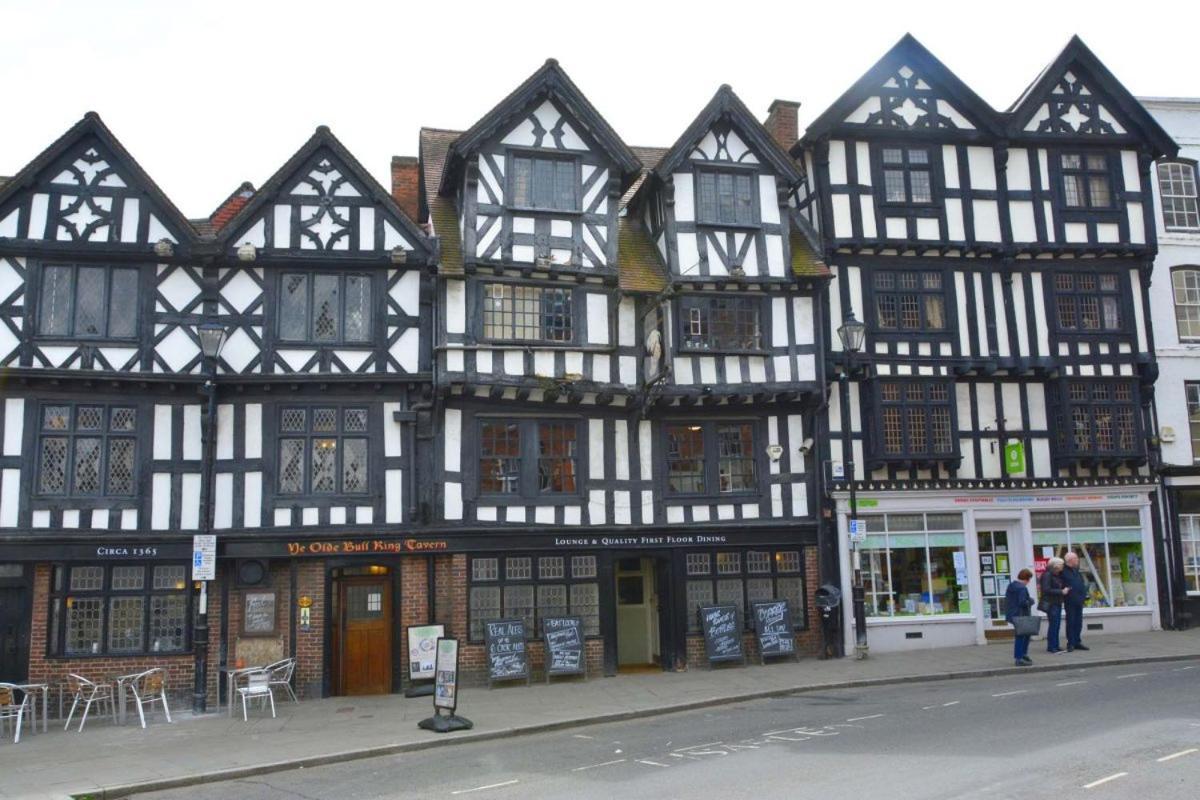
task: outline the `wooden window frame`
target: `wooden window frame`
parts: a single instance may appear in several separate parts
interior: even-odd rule
[[[1085,147],[1064,147],[1049,150],[1048,155],[1049,166],[1055,210],[1062,219],[1068,222],[1091,221],[1098,217],[1107,221],[1121,214],[1123,208],[1122,195],[1118,179],[1121,174],[1115,163],[1118,159],[1114,159],[1108,150]],[[1086,179],[1090,176],[1105,176],[1108,181],[1110,204],[1106,206],[1091,205],[1091,186],[1085,186],[1087,203],[1083,205],[1068,205],[1066,196],[1065,179],[1068,175],[1081,175]],[[1099,156],[1105,159],[1105,170],[1086,168],[1088,156]],[[1078,155],[1084,167],[1079,168],[1064,168],[1063,156]]]
[[[758,185],[759,172],[756,167],[731,165],[711,166],[704,165],[693,167],[695,224],[702,226],[750,230],[758,230],[763,226]],[[738,196],[736,187],[738,177],[747,178],[750,183],[748,199],[750,220],[746,221],[737,221]],[[731,176],[733,193],[732,201],[733,219],[722,219],[720,211],[721,205],[720,182],[721,176]],[[713,176],[715,210],[711,218],[706,212],[702,197],[701,182],[705,176]]]
[[[478,341],[499,344],[522,344],[526,343],[555,348],[569,348],[576,345],[582,334],[580,323],[584,316],[580,307],[581,293],[572,286],[563,283],[533,284],[494,280],[481,280],[476,283],[478,290],[478,321],[476,325]],[[541,338],[521,338],[514,336],[510,338],[488,336],[486,319],[489,287],[502,286],[514,292],[512,300],[514,304],[514,335],[518,329],[515,325],[515,292],[522,289],[538,291],[538,325]],[[564,340],[549,339],[545,337],[546,307],[546,292],[559,291],[567,293],[566,312],[570,321],[569,338]]]
[[[1158,162],[1155,171],[1155,179],[1158,187],[1164,231],[1168,233],[1195,234],[1200,233],[1200,177],[1197,173],[1197,161],[1192,159],[1178,158]],[[1162,170],[1166,167],[1169,173],[1171,167],[1177,167],[1184,171],[1176,179],[1168,174],[1166,180],[1170,183],[1176,180],[1185,184],[1190,180],[1192,189],[1191,193],[1169,194],[1164,190]],[[1177,200],[1183,205],[1183,210],[1169,212],[1173,214],[1181,214],[1186,218],[1195,214],[1198,222],[1194,225],[1170,225],[1167,220],[1167,200],[1171,200],[1173,206]]]
[[[767,484],[768,467],[761,452],[761,444],[765,441],[761,419],[739,418],[669,419],[661,421],[660,444],[662,448],[662,496],[665,502],[706,499],[730,502],[761,498]],[[748,425],[751,433],[750,454],[754,470],[754,488],[734,490],[726,492],[720,491],[720,466],[718,427]],[[693,428],[698,426],[701,430],[703,449],[701,457],[703,473],[704,488],[698,492],[675,492],[670,487],[670,443],[671,429],[679,427]]]
[[[274,320],[271,326],[276,347],[312,347],[316,348],[347,347],[351,348],[376,347],[380,311],[376,296],[379,292],[375,275],[365,272],[343,272],[324,270],[298,269],[282,269],[279,273],[275,282],[276,295],[274,299],[273,310]],[[338,279],[339,305],[338,333],[336,339],[317,339],[314,333],[315,317],[314,298],[316,278],[330,277]],[[304,338],[284,338],[282,331],[283,320],[284,282],[288,276],[302,275],[306,280],[305,300],[306,304],[305,319],[306,334]],[[363,339],[346,340],[346,283],[348,278],[359,278],[365,280],[370,293],[366,303],[370,315]]]
[[[675,303],[676,331],[679,353],[708,355],[721,354],[763,355],[768,352],[765,325],[769,320],[764,296],[706,294],[682,294]],[[710,342],[714,341],[714,335],[711,329],[715,303],[719,302],[730,302],[752,310],[756,315],[757,337],[759,343],[757,347],[714,346],[705,348],[689,345],[691,322],[690,316],[693,308],[701,312],[703,322],[709,330],[704,336]]]
[[[72,501],[136,500],[141,494],[141,444],[139,440],[145,427],[145,417],[139,404],[126,402],[86,402],[72,401],[52,402],[46,401],[34,406],[36,415],[33,421],[35,436],[33,496],[41,500]],[[97,492],[85,493],[74,491],[76,443],[78,439],[100,439],[100,473],[101,487]],[[56,438],[64,438],[68,440],[66,457],[64,490],[59,493],[46,492],[42,490],[43,463],[42,458],[42,441]],[[115,440],[133,441],[133,465],[131,479],[131,491],[127,493],[110,492],[109,481],[110,443]],[[67,428],[60,431],[47,429],[44,422],[45,409],[62,405],[69,409],[70,419]],[[100,430],[79,430],[78,425],[78,412],[80,408],[100,408],[104,424]],[[134,418],[134,431],[111,431],[112,412],[116,409],[132,409]]]
[[[1176,324],[1177,337],[1180,342],[1200,342],[1200,265],[1180,265],[1171,268],[1171,286]],[[1194,319],[1185,320],[1180,309],[1191,309],[1194,314]],[[1185,325],[1196,327],[1196,333],[1184,333]],[[1188,275],[1194,276],[1194,286],[1189,287],[1186,284]],[[1189,292],[1195,295],[1195,301],[1187,301]],[[1182,278],[1184,285],[1180,286],[1177,281]],[[1179,301],[1182,291],[1184,302]]]
[[[874,336],[894,337],[929,336],[941,338],[951,336],[955,306],[952,289],[953,279],[941,268],[908,268],[904,269],[873,269],[868,272],[870,278],[865,282],[868,299],[870,332]],[[918,303],[919,327],[907,328],[900,325],[900,303],[905,296],[916,296]],[[897,325],[893,327],[884,327],[879,309],[879,302],[882,297],[894,297],[897,304]],[[940,297],[942,302],[943,327],[933,328],[928,325],[927,307],[924,298],[933,296]],[[917,286],[911,289],[899,288],[900,278],[904,274],[916,274]],[[924,288],[925,273],[938,275],[941,283],[938,289]],[[878,277],[884,275],[892,276],[893,284],[892,288],[880,287]]]
[[[578,215],[583,213],[583,204],[581,159],[576,155],[535,150],[516,149],[507,151],[506,158],[505,193],[504,197],[505,208],[511,212],[564,215]],[[573,166],[574,203],[572,208],[543,207],[536,204],[536,190],[535,186],[536,164],[539,160],[557,163],[568,162]],[[531,205],[517,205],[515,185],[516,175],[515,162],[519,159],[527,159],[531,161],[530,182],[530,193]]]
[[[1185,403],[1188,417],[1192,456],[1192,463],[1200,466],[1200,381],[1184,381],[1185,393]]]
[[[953,382],[935,378],[879,377],[871,381],[869,393],[872,410],[871,414],[870,461],[872,466],[890,464],[908,464],[957,463],[961,458],[958,430],[956,393]],[[934,409],[945,409],[948,416],[950,449],[944,453],[934,451]],[[886,409],[899,409],[900,419],[901,451],[888,452],[886,437]],[[924,425],[925,447],[919,450],[913,448],[911,418],[914,410],[920,414]],[[885,384],[899,386],[899,400],[884,399]],[[909,388],[920,386],[922,399],[909,398]],[[931,397],[937,387],[944,388],[946,396],[943,400]]]
[[[944,188],[941,183],[941,171],[938,159],[941,149],[935,145],[888,141],[872,143],[870,149],[874,172],[876,197],[879,207],[886,210],[933,210],[941,207]],[[886,175],[887,171],[899,171],[903,173],[905,192],[905,200],[889,199],[887,195]],[[926,201],[913,201],[912,172],[928,172],[930,200]],[[903,160],[899,163],[885,161],[884,154],[885,150],[901,150]],[[928,160],[924,163],[912,163],[910,151],[924,151]]]
[[[36,316],[30,328],[33,338],[39,342],[88,343],[116,343],[127,344],[140,342],[145,316],[142,312],[142,297],[145,293],[144,270],[139,266],[50,261],[40,264],[38,269],[36,303],[30,303],[32,313]],[[101,269],[105,271],[104,295],[103,309],[105,334],[99,335],[81,334],[75,330],[76,307],[78,302],[78,277],[81,269]],[[69,307],[66,315],[69,321],[69,331],[65,333],[44,333],[42,329],[44,322],[42,308],[45,297],[47,271],[56,268],[70,269]],[[127,336],[113,336],[108,334],[112,321],[112,295],[114,276],[117,271],[126,271],[134,274],[137,291],[131,302],[130,310],[134,317],[133,333]]]
[[[326,501],[342,499],[349,501],[359,501],[373,496],[379,471],[372,456],[377,444],[373,446],[372,439],[379,440],[378,424],[370,404],[352,403],[281,403],[275,407],[274,440],[275,473],[273,485],[275,498],[280,501]],[[338,442],[335,469],[337,490],[332,492],[315,492],[312,488],[312,442],[318,439],[334,439]],[[366,488],[360,492],[344,492],[344,441],[348,439],[360,439],[366,442]],[[298,492],[285,492],[281,484],[283,465],[283,442],[290,440],[304,441],[304,473],[302,477],[302,490]],[[316,410],[335,410],[337,422],[337,432],[317,432],[313,430],[313,415]],[[283,414],[292,410],[305,410],[305,431],[283,431]],[[365,411],[367,419],[367,431],[345,431],[345,411]]]
[[[527,640],[539,640],[543,639],[538,603],[537,588],[541,585],[566,585],[567,616],[586,616],[577,612],[571,603],[571,587],[575,585],[595,584],[596,588],[596,632],[587,634],[585,617],[585,639],[599,639],[602,635],[600,628],[603,613],[603,593],[600,586],[603,573],[600,567],[600,555],[596,553],[572,551],[558,553],[517,551],[519,552],[472,555],[468,557],[467,572],[467,621],[468,641],[472,643],[482,643],[485,637],[475,635],[471,597],[473,589],[494,587],[500,589],[500,614],[505,617],[504,592],[508,587],[533,586],[534,624],[526,627]],[[474,561],[495,558],[499,564],[496,579],[475,579],[474,574]],[[528,578],[508,578],[506,572],[508,558],[530,558],[530,574]],[[590,556],[596,561],[594,575],[575,577],[572,562],[573,556]],[[561,558],[563,562],[563,575],[559,577],[545,577],[541,575],[541,558]]]
[[[1050,282],[1049,293],[1053,301],[1053,316],[1056,333],[1061,336],[1110,336],[1129,333],[1129,314],[1126,297],[1126,276],[1120,271],[1091,271],[1058,270],[1048,272]],[[1083,317],[1082,301],[1087,298],[1095,298],[1101,326],[1094,329],[1080,327]],[[1119,316],[1118,326],[1114,328],[1103,327],[1105,298],[1115,298],[1117,312]],[[1069,299],[1076,319],[1076,327],[1067,327],[1063,324],[1059,299]],[[1081,289],[1077,286],[1079,279],[1092,278],[1096,281],[1096,289]],[[1058,280],[1059,276],[1070,276],[1074,285],[1069,289],[1059,289]],[[1115,278],[1117,288],[1109,290],[1102,288],[1102,278]]]
[[[1135,379],[1076,377],[1059,378],[1055,446],[1056,461],[1060,463],[1078,461],[1108,463],[1141,462],[1147,457],[1142,425],[1140,392]],[[1130,448],[1120,448],[1120,435],[1115,419],[1111,424],[1112,447],[1100,450],[1098,413],[1105,409],[1127,411],[1131,417]],[[1087,413],[1089,446],[1083,448],[1078,445],[1074,420],[1076,411],[1082,409]],[[1086,387],[1087,399],[1072,399],[1072,392],[1075,385]],[[1107,387],[1107,397],[1100,396],[1101,387]],[[1121,399],[1122,389],[1127,390],[1128,399]]]
[[[708,555],[708,570],[702,573],[689,571],[691,566],[685,564],[682,576],[685,613],[688,617],[685,622],[687,636],[701,636],[697,620],[693,620],[687,610],[687,584],[694,582],[711,582],[712,595],[714,603],[719,603],[717,583],[721,580],[741,580],[742,586],[743,633],[752,633],[755,629],[753,610],[747,595],[747,580],[765,578],[772,581],[773,599],[779,599],[778,578],[801,578],[802,608],[790,608],[794,632],[800,632],[809,630],[808,612],[810,587],[806,567],[808,546],[802,545],[790,546],[773,545],[769,546],[741,548],[725,548],[702,552],[689,550],[687,555]],[[750,572],[748,555],[752,552],[764,552],[770,555],[770,569],[766,572]],[[739,569],[731,572],[720,572],[718,555],[735,554],[739,557]],[[794,552],[799,555],[799,565],[797,570],[780,569],[781,553]]]
[[[584,495],[585,476],[583,471],[587,463],[587,430],[580,417],[519,417],[478,414],[474,419],[475,442],[473,452],[474,478],[471,484],[478,502],[499,505],[522,505],[532,503],[543,505],[566,505],[578,503]],[[519,469],[516,493],[484,492],[482,485],[482,455],[483,425],[497,423],[518,425]],[[566,424],[575,429],[575,490],[562,492],[542,491],[540,487],[539,469],[540,455],[540,431],[543,424]]]

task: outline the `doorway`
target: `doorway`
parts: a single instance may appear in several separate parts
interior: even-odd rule
[[[617,559],[615,574],[617,661],[619,671],[658,670],[662,668],[661,642],[659,621],[660,599],[654,559],[645,557]]]
[[[0,585],[0,682],[22,683],[27,679],[29,655],[29,591],[26,586]]]
[[[348,574],[351,570],[345,570],[342,576],[335,579],[336,614],[333,634],[334,673],[332,681],[335,695],[366,695],[391,693],[392,687],[392,575],[387,567],[370,567],[354,571],[368,574]]]
[[[1009,530],[1001,527],[994,526],[977,531],[979,570],[983,605],[982,614],[985,625],[989,628],[1002,628],[1007,631],[1008,626],[1005,620],[1006,606],[1005,596],[1007,588],[1012,579],[1012,567],[1011,536]]]

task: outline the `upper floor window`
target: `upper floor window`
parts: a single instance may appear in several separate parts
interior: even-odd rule
[[[1054,274],[1054,291],[1056,312],[1059,330],[1070,332],[1108,332],[1123,330],[1123,324],[1120,299],[1120,277],[1114,273],[1064,273]]]
[[[933,182],[930,150],[924,147],[892,146],[882,148],[880,152],[884,189],[884,198],[886,203],[907,204],[931,204],[933,200]]]
[[[1159,164],[1157,168],[1164,226],[1169,231],[1200,231],[1200,208],[1198,208],[1196,170],[1195,164],[1188,162],[1168,162]]]
[[[1185,395],[1194,464],[1200,464],[1200,382],[1185,382]]]
[[[76,338],[127,339],[137,336],[138,269],[134,268],[112,268],[99,266],[49,265],[42,269],[38,327],[39,335]]]
[[[1061,414],[1058,427],[1058,443],[1064,454],[1073,457],[1124,457],[1138,455],[1137,398],[1133,383],[1124,381],[1069,380],[1065,382]]]
[[[483,335],[485,339],[500,341],[530,341],[568,343],[573,340],[573,306],[571,289],[516,285],[499,283],[483,283]]]
[[[570,159],[523,156],[514,156],[512,160],[510,184],[510,206],[517,208],[552,211],[579,211],[577,168],[576,162]]]
[[[680,311],[682,319],[682,342],[685,349],[726,351],[735,350],[762,350],[763,338],[760,318],[761,302],[759,298],[698,296],[686,296],[680,299]]]
[[[479,425],[479,493],[486,495],[507,495],[533,498],[548,495],[565,495],[578,493],[579,441],[579,426],[577,420],[516,420],[482,419]]]
[[[1110,209],[1114,204],[1111,174],[1107,157],[1103,154],[1089,153],[1061,153],[1059,162],[1063,191],[1063,200],[1066,207],[1071,209],[1088,208]]]
[[[40,407],[37,491],[39,495],[77,498],[98,497],[129,497],[135,494],[135,460],[137,425],[137,410],[131,406],[75,405],[54,403]]]
[[[188,647],[190,585],[186,564],[55,565],[51,577],[50,621],[47,648],[52,656],[128,655],[182,652]]]
[[[877,328],[886,332],[944,331],[947,327],[945,309],[946,305],[942,273],[938,271],[878,271],[873,274],[872,281]]]
[[[877,385],[881,437],[877,437],[876,452],[889,459],[942,459],[954,457],[956,450],[953,432],[951,399],[948,383],[935,381],[880,381]]]
[[[280,285],[278,334],[281,341],[323,345],[368,343],[371,339],[372,309],[370,276],[347,274],[285,273],[280,278]]]
[[[698,222],[711,224],[754,225],[759,223],[754,197],[755,175],[745,172],[698,170],[696,176],[698,187]]]
[[[684,424],[670,424],[665,426],[668,491],[672,494],[727,494],[752,492],[758,489],[756,471],[753,424],[745,421],[722,423],[709,421]]]
[[[1174,297],[1178,336],[1181,341],[1200,338],[1200,268],[1179,268],[1172,271],[1172,285]]]
[[[316,495],[365,494],[368,490],[368,437],[371,433],[367,408],[318,407],[282,407],[279,412],[279,493],[285,495]]]

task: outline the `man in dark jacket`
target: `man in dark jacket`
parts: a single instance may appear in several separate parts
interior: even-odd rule
[[[1064,560],[1054,556],[1048,560],[1046,569],[1042,574],[1039,584],[1039,595],[1047,604],[1046,612],[1048,621],[1047,636],[1047,652],[1053,654],[1062,652],[1059,641],[1059,636],[1065,595],[1069,592],[1063,579]]]
[[[1079,569],[1079,556],[1073,551],[1066,554],[1062,577],[1069,590],[1064,599],[1066,622],[1067,652],[1075,650],[1089,650],[1090,648],[1082,644],[1081,640],[1083,607],[1087,596],[1087,588],[1086,583]]]

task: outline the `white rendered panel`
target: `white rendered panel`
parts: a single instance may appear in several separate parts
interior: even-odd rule
[[[967,314],[961,312],[958,316],[959,336],[960,354],[965,356],[971,353],[969,328]],[[966,292],[965,273],[957,270],[954,274],[955,282],[955,291],[959,304],[966,304]]]
[[[1026,302],[1024,292],[1024,282],[1018,274],[1012,282],[1014,311],[1014,316],[1017,322],[1016,330],[1019,350],[1018,356],[1027,357],[1031,356],[1029,340],[1029,318],[1026,311]]]
[[[446,281],[446,324],[448,333],[464,333],[466,316],[466,290],[464,281]]]
[[[4,418],[5,422],[3,442],[3,456],[20,456],[23,437],[25,402],[23,398],[6,398]]]
[[[1047,320],[1047,308],[1045,303],[1042,277],[1041,273],[1032,273],[1033,306],[1030,310],[1030,317],[1035,321],[1037,332],[1039,351],[1039,355],[1043,357],[1050,355],[1050,350]]]
[[[853,234],[850,206],[850,196],[840,192],[832,192],[831,197],[834,221],[834,235],[838,238],[850,238]]]
[[[233,475],[229,473],[220,473],[215,476],[214,485],[214,510],[213,525],[215,529],[227,529],[232,527],[233,497]]]
[[[1133,269],[1129,271],[1132,290],[1132,302],[1136,329],[1138,353],[1149,353],[1147,334],[1144,315],[1143,298],[1143,292],[1139,270]]]
[[[995,315],[997,334],[998,355],[1005,358],[1010,356],[1009,332],[1007,326],[1007,305],[1003,291],[1000,273],[993,273],[992,277],[994,302],[995,306],[993,310]]]
[[[274,208],[274,231],[273,246],[278,249],[286,249],[290,247],[291,222],[291,206],[286,204],[276,204]]]
[[[1030,154],[1028,150],[1023,148],[1013,148],[1009,149],[1006,171],[1006,181],[1008,189],[1016,191],[1030,191],[1032,188],[1030,167],[1029,162]]]
[[[989,350],[987,338],[987,326],[985,322],[987,318],[987,311],[983,292],[982,277],[981,273],[975,272],[973,275],[975,298],[977,327],[978,355],[985,356],[989,354]]]
[[[152,499],[151,526],[153,530],[165,530],[169,528],[171,507],[171,475],[167,473],[154,473],[152,480]]]
[[[588,336],[588,343],[604,345],[609,344],[608,317],[608,298],[606,294],[588,293],[586,297]]]
[[[0,527],[8,528],[17,527],[20,496],[20,469],[6,468],[0,471]]]
[[[217,426],[216,459],[228,460],[233,458],[234,433],[233,429],[234,421],[234,406],[227,404],[219,404],[217,410]]]
[[[958,242],[965,241],[966,237],[962,204],[962,200],[958,198],[946,198],[945,203],[947,226],[946,236],[948,240]]]
[[[993,151],[990,147],[970,146],[967,149],[971,186],[972,190],[993,191],[997,188]]]
[[[181,481],[180,526],[182,530],[195,530],[199,527],[201,476],[197,473],[183,474]]]
[[[973,204],[975,241],[997,242],[1001,241],[1001,236],[998,203],[994,200],[973,200]]]
[[[831,185],[847,184],[846,153],[845,142],[840,140],[830,140],[828,152],[829,164],[829,181]]]
[[[183,423],[183,440],[182,444],[183,452],[182,457],[186,460],[199,460],[202,455],[201,426],[201,405],[193,405],[184,406]]]
[[[261,527],[262,497],[262,490],[263,472],[246,472],[245,476],[243,512],[243,525],[248,528]]]
[[[863,231],[863,237],[868,239],[877,237],[877,231],[876,214],[872,196],[863,194],[859,198],[861,219]]]
[[[960,184],[958,168],[957,150],[954,145],[943,145],[942,151],[942,164],[946,189],[955,189],[960,188]]]
[[[403,496],[402,469],[390,469],[385,471],[385,522],[390,523],[399,523],[403,521]]]
[[[244,451],[247,459],[256,459],[262,456],[263,433],[262,426],[262,405],[258,403],[246,404],[245,411],[245,434]]]
[[[159,460],[168,460],[172,458],[172,407],[167,405],[156,405],[154,416],[153,458]]]
[[[461,468],[460,456],[462,445],[462,411],[457,409],[447,409],[445,413],[444,432],[444,469],[449,472],[459,472]]]
[[[604,459],[605,455],[604,446],[604,421],[600,419],[591,419],[588,424],[589,436],[588,446],[589,466],[589,477],[593,480],[603,480],[605,476]]]
[[[675,186],[674,203],[675,217],[677,221],[694,221],[695,217],[694,196],[694,187],[692,175],[688,173],[675,173],[672,177]]]
[[[776,178],[772,175],[759,175],[760,210],[762,222],[768,224],[776,224],[780,223],[779,202],[776,190]]]
[[[630,463],[628,421],[622,419],[614,421],[614,447],[615,479],[627,482],[630,478]]]
[[[868,142],[856,142],[857,174],[858,185],[871,186],[870,150]]]
[[[402,456],[402,440],[403,424],[396,421],[394,415],[401,410],[401,404],[397,402],[383,403],[384,433],[383,443],[384,447],[384,455],[389,458]]]

